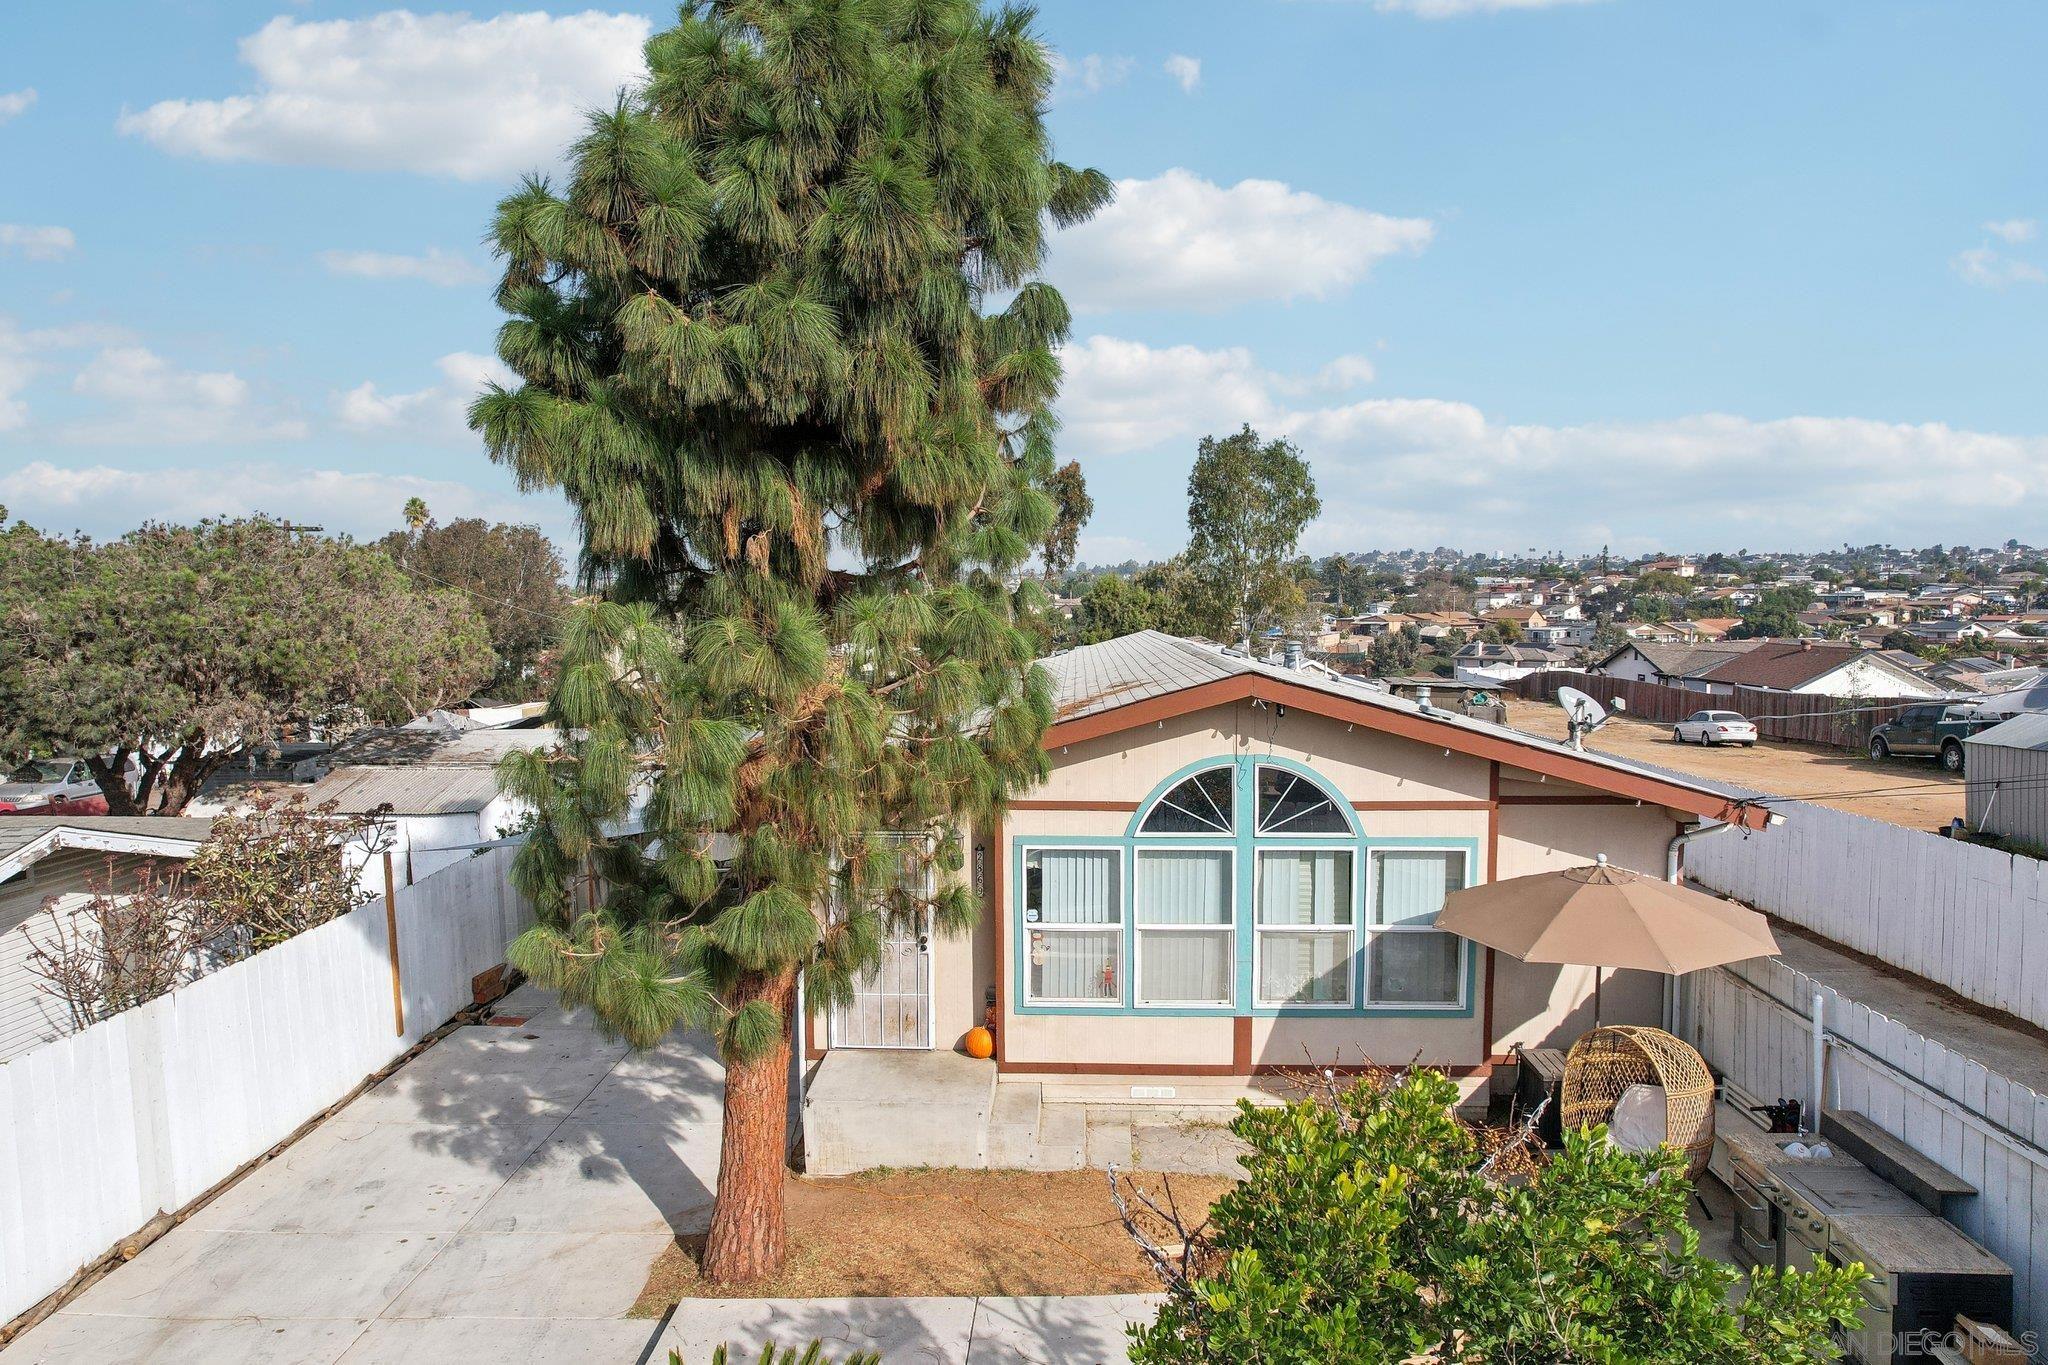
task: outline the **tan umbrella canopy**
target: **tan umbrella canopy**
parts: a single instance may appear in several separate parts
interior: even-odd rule
[[[1449,894],[1434,926],[1507,953],[1523,961],[1646,970],[1675,975],[1779,952],[1765,917],[1744,906],[1608,864],[1603,854],[1596,864],[1479,885]]]

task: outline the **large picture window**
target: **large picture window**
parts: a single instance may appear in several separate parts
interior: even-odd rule
[[[1403,849],[1374,851],[1370,913],[1367,1003],[1451,1008],[1463,1002],[1464,941],[1433,926],[1447,894],[1466,885],[1466,853],[1454,850]]]
[[[1024,859],[1024,903],[1027,999],[1033,1002],[1106,1005],[1120,1004],[1123,996],[1121,977],[1123,919],[1121,851],[1113,848],[1049,849],[1029,850]]]
[[[1146,1005],[1230,1005],[1234,999],[1234,970],[1233,856],[1230,850],[1202,848],[1140,849],[1136,854],[1134,899],[1137,940],[1137,1000]]]
[[[1290,849],[1260,851],[1257,890],[1258,1003],[1263,1006],[1347,1006],[1351,1003],[1355,938],[1352,889],[1353,855],[1349,849]]]

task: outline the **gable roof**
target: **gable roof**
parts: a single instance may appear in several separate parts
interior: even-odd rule
[[[1041,660],[1055,684],[1055,722],[1044,737],[1045,748],[1052,749],[1234,701],[1258,699],[1458,751],[1600,790],[1758,829],[1766,822],[1766,810],[1720,787],[1654,767],[1590,751],[1418,703],[1328,672],[1286,669],[1154,631],[1144,631]]]
[[[1771,640],[1701,675],[1704,680],[1747,686],[1787,689],[1805,685],[1859,660],[1868,660],[1873,666],[1918,685],[1925,685],[1915,675],[1859,646],[1797,641]]]
[[[209,832],[213,821],[203,818],[147,816],[10,816],[0,820],[0,882],[9,879],[49,854],[64,849],[83,849],[189,858]]]
[[[1694,643],[1672,643],[1649,641],[1636,641],[1617,650],[1601,661],[1602,666],[1632,648],[1664,675],[1680,678],[1698,677],[1764,643],[1753,639]]]

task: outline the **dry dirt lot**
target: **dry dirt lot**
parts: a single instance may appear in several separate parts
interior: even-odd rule
[[[1617,717],[1587,740],[1590,749],[1802,799],[1911,828],[1932,831],[1965,814],[1962,778],[1949,776],[1930,760],[1897,759],[1880,764],[1848,751],[1764,741],[1753,749],[1672,744],[1670,727]],[[1566,736],[1565,715],[1559,707],[1508,696],[1508,724],[1525,731],[1559,740]]]
[[[833,1179],[790,1176],[786,1188],[788,1262],[782,1274],[741,1292],[752,1298],[828,1298],[876,1296],[1091,1295],[1159,1292],[1160,1287],[1117,1218],[1103,1171],[980,1171],[929,1169],[875,1172]],[[658,1257],[633,1312],[639,1316],[658,1316],[679,1299],[734,1296],[699,1280],[696,1263],[704,1238],[685,1236]],[[1140,1172],[1131,1177],[1157,1199],[1167,1182],[1190,1226],[1233,1181],[1219,1176],[1161,1175]]]

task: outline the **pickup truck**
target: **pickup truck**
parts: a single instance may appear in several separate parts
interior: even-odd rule
[[[1977,719],[1971,705],[1935,703],[1908,707],[1895,718],[1874,728],[1867,747],[1871,759],[1881,761],[1891,757],[1937,757],[1947,772],[1962,773],[1965,760],[1963,739],[1997,723],[1994,718]]]

